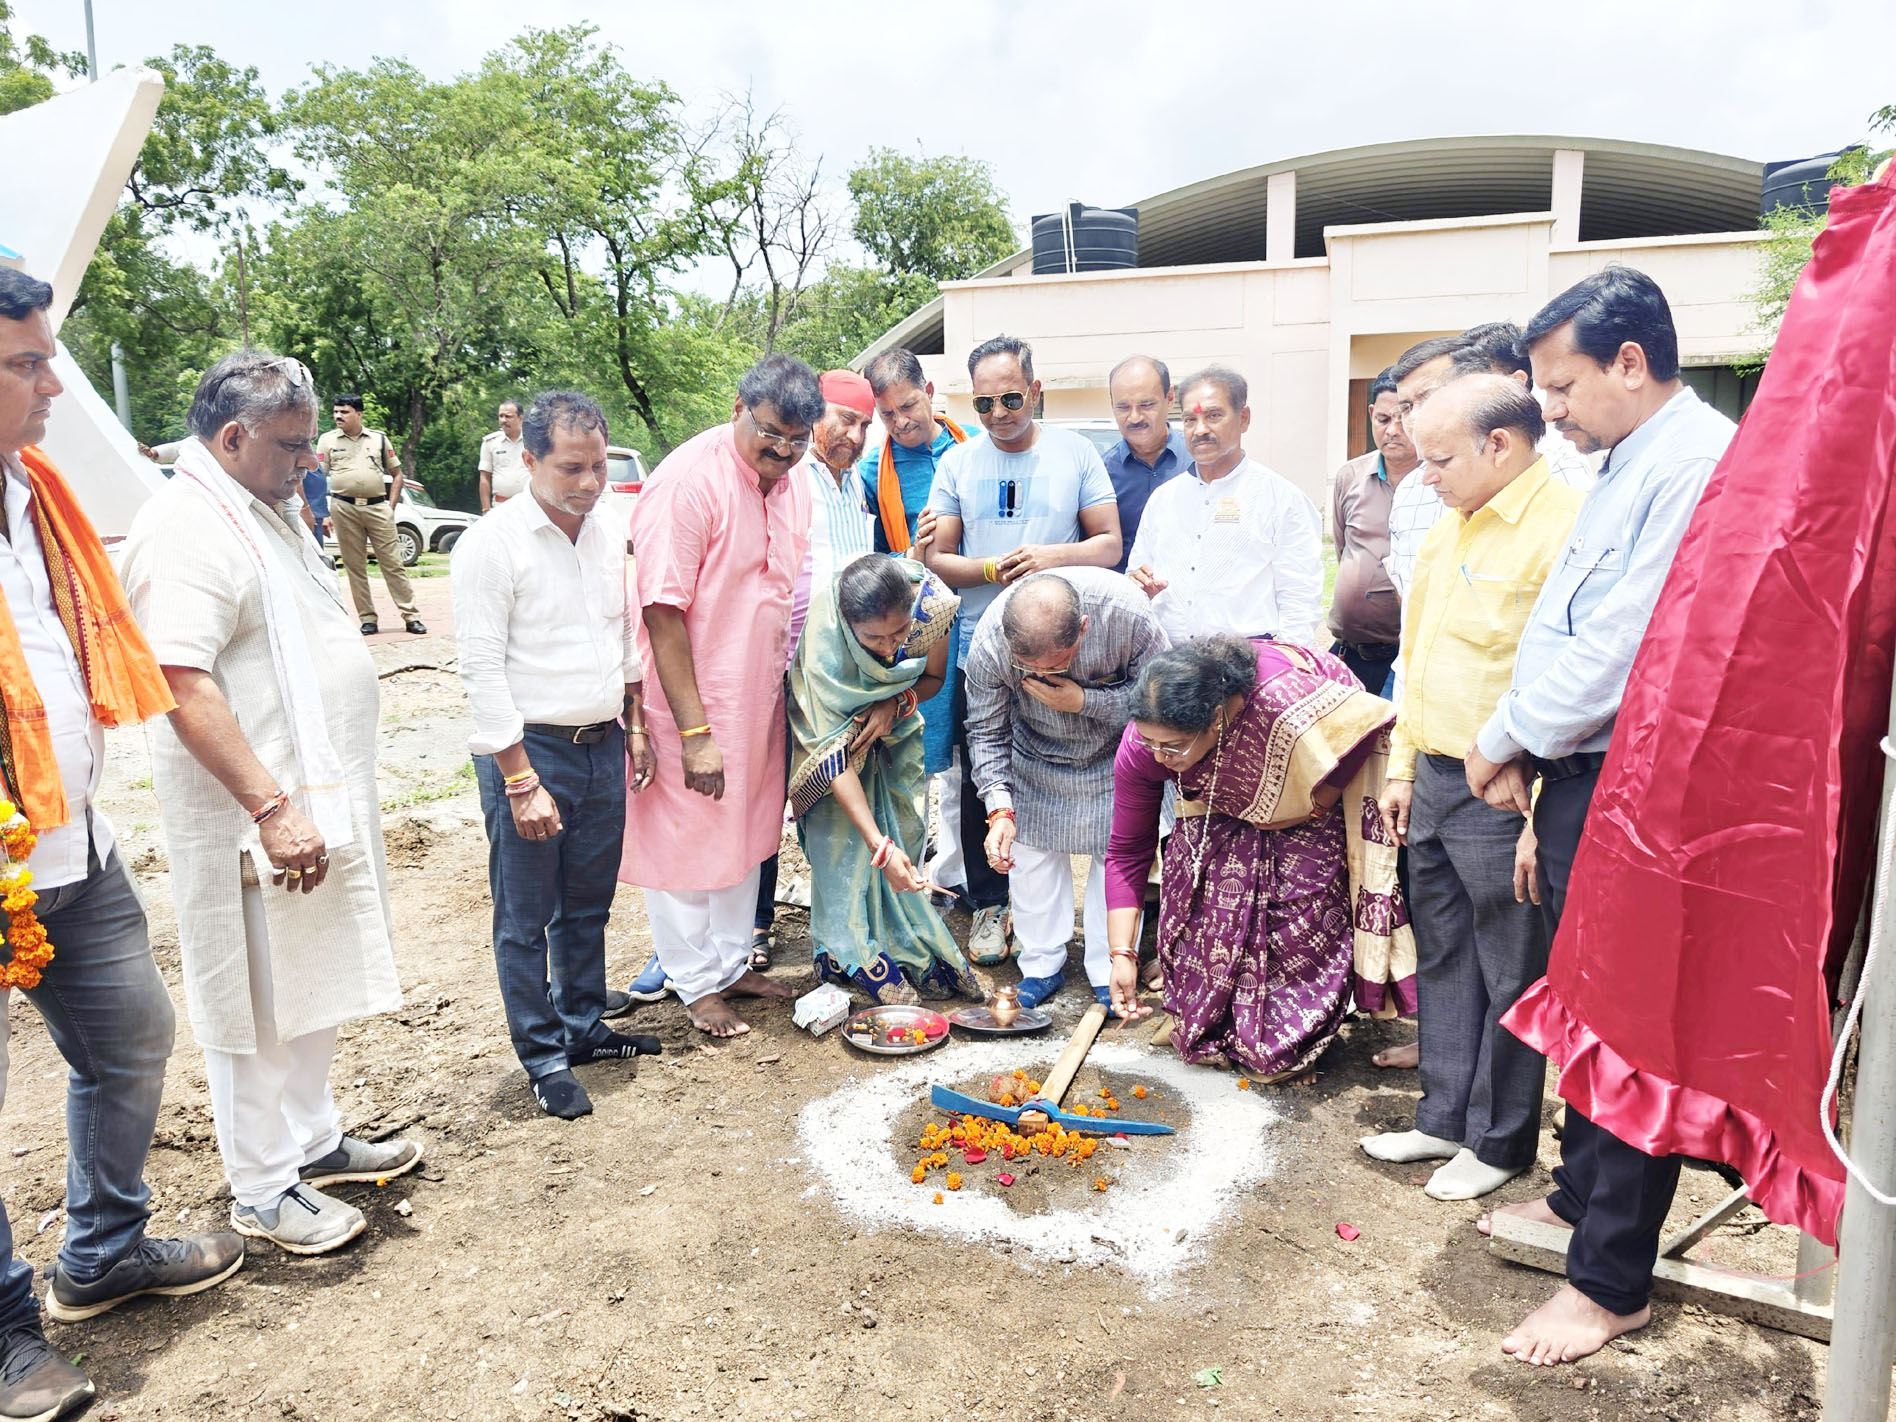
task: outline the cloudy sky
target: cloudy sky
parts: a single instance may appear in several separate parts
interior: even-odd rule
[[[573,0],[324,0],[312,5],[253,0],[93,0],[103,66],[136,61],[182,42],[210,44],[235,63],[255,65],[273,92],[304,81],[314,63],[354,65],[395,54],[442,78],[466,69],[526,24],[595,23],[635,73],[663,80],[696,106],[750,86],[762,106],[782,106],[827,172],[840,176],[871,144],[966,153],[992,162],[1018,220],[1074,199],[1116,206],[1234,168],[1320,150],[1390,140],[1498,132],[1610,137],[1701,148],[1765,160],[1805,157],[1862,138],[1869,113],[1896,100],[1887,6],[1880,0],[1605,0],[1559,6],[1442,0],[1432,6],[1298,5],[1252,0],[1186,6],[1107,0],[987,0],[879,5],[820,0],[577,3]],[[16,0],[16,26],[71,48],[84,48],[83,0]],[[1372,8],[1392,18],[1367,24]]]

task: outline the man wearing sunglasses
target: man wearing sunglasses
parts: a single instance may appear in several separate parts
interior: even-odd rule
[[[1071,566],[1114,567],[1123,548],[1115,491],[1100,456],[1089,441],[1072,431],[1039,425],[1033,417],[1042,385],[1034,378],[1031,348],[1017,337],[998,336],[973,349],[968,360],[976,412],[986,434],[949,450],[941,460],[929,502],[933,534],[918,537],[926,565],[961,595],[957,660],[964,667],[975,626],[1003,587],[1033,574]],[[985,847],[988,827],[973,779],[965,734],[961,736],[960,830],[970,898],[976,908],[967,951],[976,964],[993,965],[1007,957],[1005,867],[991,866]],[[967,703],[965,690],[957,685],[954,721],[963,724]]]
[[[741,378],[731,420],[687,441],[664,460],[646,482],[630,526],[642,623],[639,647],[643,664],[656,670],[664,695],[649,698],[646,725],[658,768],[652,785],[629,802],[620,879],[643,887],[658,962],[634,983],[635,997],[671,984],[698,1029],[722,1038],[749,1031],[726,999],[733,996],[788,997],[794,990],[751,968],[749,959],[761,865],[779,849],[783,825],[786,736],[784,674],[790,653],[794,591],[809,551],[811,486],[793,475],[829,405],[816,375],[802,362],[779,353],[763,358]]]

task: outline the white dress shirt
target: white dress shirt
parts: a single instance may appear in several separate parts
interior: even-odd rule
[[[635,636],[635,612],[627,601],[626,534],[598,509],[585,518],[576,543],[558,528],[530,493],[507,501],[477,521],[454,545],[451,567],[460,677],[469,699],[475,730],[468,743],[471,754],[494,754],[520,741],[525,723],[579,726],[617,719],[622,710],[626,684],[643,680]]]
[[[4,467],[4,495],[9,537],[0,541],[0,588],[17,631],[33,686],[45,707],[54,756],[59,767],[69,814],[68,824],[54,828],[36,826],[37,842],[30,863],[36,889],[48,890],[86,878],[88,808],[100,785],[104,763],[103,728],[92,713],[88,689],[69,638],[57,614],[43,552],[31,507],[31,488],[24,470],[12,456],[0,457]],[[90,815],[92,842],[101,865],[107,860],[115,841],[106,816],[95,810]]]
[[[1316,648],[1324,613],[1320,515],[1314,503],[1282,476],[1246,456],[1230,474],[1207,484],[1193,468],[1157,487],[1147,502],[1129,563],[1133,571],[1148,566],[1167,587],[1153,600],[1153,608],[1173,645],[1195,637],[1227,632],[1254,638],[1265,634]]]

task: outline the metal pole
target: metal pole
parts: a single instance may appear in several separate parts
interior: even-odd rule
[[[122,426],[130,432],[132,424],[128,379],[124,361],[124,353],[120,343],[114,342],[110,349],[111,368],[116,414]],[[92,0],[85,0],[84,7],[87,46],[89,82],[97,83],[100,76]]]
[[[1880,1205],[1853,1180],[1848,1184],[1841,1221],[1832,1341],[1827,1372],[1823,1422],[1886,1422],[1891,1394],[1891,1368],[1896,1359],[1896,1212]],[[1871,939],[1871,954],[1886,949],[1890,956],[1877,963],[1865,991],[1848,1142],[1849,1149],[1868,1178],[1886,1192],[1896,1180],[1896,961],[1896,943],[1883,944]],[[1885,772],[1882,795],[1885,812],[1896,787],[1896,764],[1890,763],[1888,746],[1896,742],[1896,702],[1892,703],[1891,739],[1885,742]],[[1896,884],[1888,885],[1890,844],[1878,845],[1877,891],[1896,894]]]

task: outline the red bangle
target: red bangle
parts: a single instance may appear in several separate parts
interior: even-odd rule
[[[1015,812],[1010,808],[1000,808],[988,813],[987,822],[990,826],[998,819],[1004,817],[1011,820],[1016,819]]]
[[[289,798],[286,791],[280,790],[251,815],[254,824],[259,826],[270,818],[287,804]]]
[[[893,841],[891,837],[885,835],[880,845],[872,857],[871,864],[872,868],[880,869],[888,862],[893,848]]]

